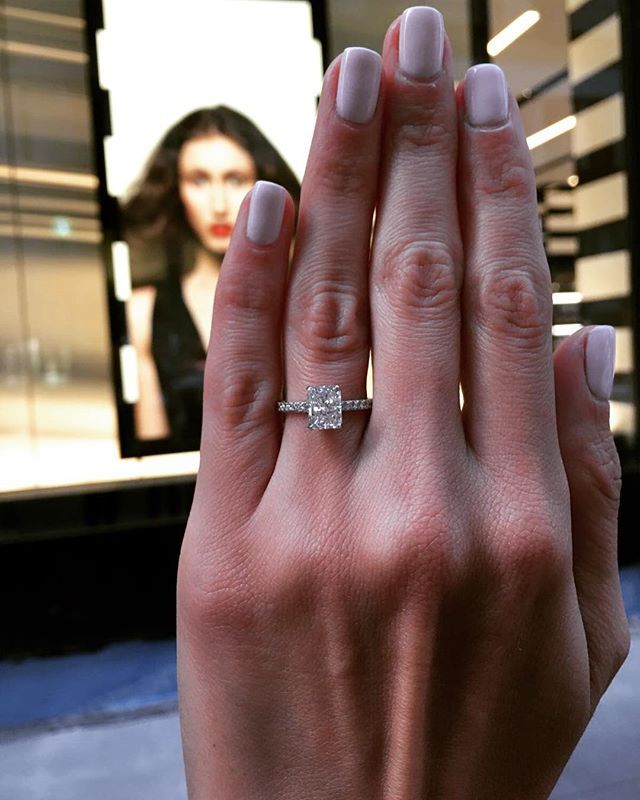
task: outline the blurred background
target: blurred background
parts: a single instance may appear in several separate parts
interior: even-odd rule
[[[97,140],[100,95],[95,65],[95,36],[101,4],[76,0],[0,0],[0,599],[0,798],[184,797],[176,716],[175,675],[175,570],[198,463],[197,452],[121,458],[122,376],[118,374],[119,310],[106,242],[112,240],[100,167],[103,143]],[[554,345],[585,324],[610,324],[616,328],[618,348],[611,420],[624,471],[619,539],[621,572],[630,619],[640,612],[640,590],[635,565],[640,559],[634,499],[638,485],[640,250],[639,71],[640,13],[633,0],[443,0],[439,4],[454,48],[457,80],[472,63],[493,60],[504,68],[522,112],[537,175],[539,207],[554,290]],[[626,701],[603,708],[601,725],[571,766],[557,797],[640,797],[640,769],[623,755],[638,747],[640,667],[635,649],[619,685]],[[347,46],[360,45],[380,51],[386,27],[407,5],[393,0],[289,1],[306,7],[324,67]],[[613,793],[606,767],[593,769],[594,757],[599,765],[615,764],[619,786]],[[614,726],[623,719],[626,740]],[[37,764],[35,783],[25,776]]]

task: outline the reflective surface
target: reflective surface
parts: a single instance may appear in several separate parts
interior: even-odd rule
[[[0,1],[0,491],[6,491],[194,472],[199,458],[196,453],[123,460],[119,457],[106,294],[97,199],[82,6],[79,0]],[[540,208],[556,298],[554,321],[555,344],[579,325],[597,323],[614,324],[619,339],[612,415],[613,431],[628,438],[634,434],[633,355],[629,305],[631,261],[622,226],[627,215],[623,92],[600,89],[597,79],[605,70],[615,85],[620,56],[619,16],[613,12],[593,21],[584,11],[582,0],[539,0],[540,21],[494,58],[506,70],[513,92],[519,97],[528,136],[575,115],[574,127],[532,151],[539,187]],[[407,4],[394,0],[328,0],[331,57],[355,43],[380,50],[387,25]],[[467,0],[444,0],[440,5],[455,52],[456,77],[461,79],[471,60],[471,28]],[[529,7],[527,3],[489,0],[489,36],[494,36]]]
[[[513,93],[519,98],[527,136],[551,137],[558,122],[567,130],[531,150],[537,177],[541,216],[554,290],[554,345],[583,325],[606,324],[615,326],[617,338],[616,376],[611,406],[611,426],[615,434],[631,443],[635,436],[635,399],[633,395],[634,360],[631,321],[631,273],[630,244],[625,228],[628,211],[622,64],[621,23],[616,3],[579,0],[536,0],[535,4],[505,0],[489,0],[491,37],[501,32],[534,5],[540,19],[496,56],[495,61],[506,70]]]
[[[0,129],[0,491],[194,471],[198,459],[194,454],[183,456],[168,464],[164,459],[150,459],[147,463],[120,460],[110,368],[110,351],[104,271],[99,247],[101,238],[93,161],[91,114],[86,82],[87,61],[79,0],[0,5],[0,71],[2,83]]]

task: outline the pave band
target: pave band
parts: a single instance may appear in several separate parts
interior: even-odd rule
[[[308,413],[309,409],[309,401],[296,401],[292,402],[278,401],[278,410],[282,412],[297,412]],[[363,399],[361,400],[342,400],[342,411],[367,410],[372,408],[372,399]]]
[[[341,391],[339,385],[307,386],[307,401],[279,401],[277,405],[279,412],[309,413],[308,429],[315,430],[338,429],[342,427],[342,411],[368,410],[372,408],[373,399],[342,400]]]

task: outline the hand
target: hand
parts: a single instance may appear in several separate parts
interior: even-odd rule
[[[550,277],[539,226],[534,175],[517,107],[497,66],[474,68],[454,93],[450,47],[437,11],[413,9],[390,26],[384,45],[378,100],[379,55],[350,49],[327,70],[303,189],[291,275],[287,271],[295,208],[279,187],[258,183],[243,204],[217,287],[206,375],[200,473],[180,560],[178,583],[178,656],[180,712],[190,800],[374,800],[529,800],[547,798],[606,688],[626,657],[630,641],[618,579],[616,545],[620,466],[607,419],[612,375],[610,330],[582,329],[552,354]],[[287,400],[305,400],[307,384],[340,384],[344,400],[363,398],[370,345],[373,353],[373,410],[344,413],[342,430],[308,431],[304,416],[276,411],[285,375]],[[377,204],[376,226],[370,250],[372,211]]]

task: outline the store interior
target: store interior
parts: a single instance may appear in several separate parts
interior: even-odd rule
[[[108,163],[108,142],[97,140],[96,89],[107,58],[92,38],[96,4],[89,0],[0,0],[0,562],[0,584],[7,617],[0,633],[0,697],[0,796],[18,800],[39,797],[186,798],[179,741],[175,665],[175,569],[200,457],[195,449],[131,457],[129,440],[133,408],[127,397],[121,348],[126,344],[125,303],[114,282],[113,214],[98,164]],[[620,515],[620,564],[625,603],[634,634],[631,654],[552,797],[629,800],[640,794],[640,736],[640,548],[634,504],[640,462],[638,373],[640,330],[640,248],[632,226],[640,227],[640,169],[632,106],[640,80],[628,28],[639,14],[630,0],[441,0],[459,81],[473,62],[492,60],[503,68],[519,102],[536,173],[540,216],[553,286],[553,346],[583,326],[604,323],[616,328],[617,352],[610,421],[623,466],[623,502]],[[331,0],[315,3],[294,2],[304,8],[314,40],[310,81],[320,86],[324,67],[347,46],[358,45],[380,50],[386,25],[407,6],[395,0]],[[302,178],[301,159],[293,170]]]

